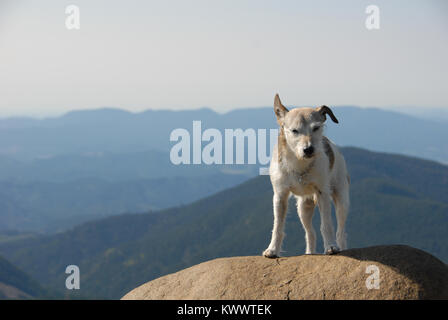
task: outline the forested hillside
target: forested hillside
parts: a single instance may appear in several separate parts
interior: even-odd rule
[[[81,289],[77,294],[95,298],[117,298],[138,285],[162,275],[217,257],[261,254],[269,242],[272,224],[272,191],[268,176],[262,176],[250,180],[240,185],[187,205],[150,213],[122,215],[87,223],[60,234],[21,240],[0,244],[0,253],[43,283],[49,283],[52,289],[64,291],[65,267],[70,264],[79,265],[81,272]],[[448,262],[448,200],[444,195],[448,194],[448,167],[430,161],[389,154],[376,153],[354,148],[343,148],[352,178],[351,195],[352,204],[347,225],[349,247],[361,247],[382,244],[407,244],[427,251]],[[283,255],[304,254],[304,234],[293,205],[289,206]],[[318,231],[319,217],[316,213],[314,221]],[[322,248],[319,234],[319,251]]]

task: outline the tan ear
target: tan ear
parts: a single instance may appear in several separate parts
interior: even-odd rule
[[[317,108],[318,112],[320,113],[324,120],[325,122],[326,118],[326,114],[328,114],[333,122],[338,123],[339,123],[337,119],[330,108],[324,105],[322,106]]]
[[[288,109],[284,106],[282,104],[278,94],[276,94],[274,101],[274,111],[276,115],[278,124],[281,125],[283,125],[283,121],[285,116],[288,111]]]

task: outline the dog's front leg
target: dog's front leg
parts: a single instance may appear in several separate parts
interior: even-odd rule
[[[286,215],[288,203],[289,191],[281,194],[277,193],[274,194],[273,200],[274,222],[271,241],[267,249],[263,253],[264,256],[270,258],[274,258],[278,257],[281,249],[281,246],[284,235],[284,226]]]
[[[323,238],[324,246],[324,254],[333,254],[339,252],[340,250],[336,244],[336,242],[334,230],[331,217],[331,198],[329,194],[322,191],[317,197],[318,203],[321,219],[321,233]]]

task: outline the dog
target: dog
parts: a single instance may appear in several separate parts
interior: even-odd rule
[[[289,197],[292,193],[296,198],[298,215],[305,231],[306,249],[305,254],[316,254],[316,234],[312,224],[312,219],[316,204],[319,208],[321,219],[321,225],[320,229],[322,234],[325,254],[335,254],[347,248],[347,236],[345,230],[345,225],[349,209],[349,192],[350,178],[348,174],[344,158],[333,142],[323,135],[324,124],[328,115],[334,123],[339,123],[331,109],[326,106],[314,108],[296,108],[289,111],[281,102],[279,95],[277,94],[274,101],[274,109],[277,120],[280,127],[277,144],[274,149],[269,170],[270,178],[274,192],[273,203],[274,221],[271,242],[262,255],[268,258],[275,258],[279,257],[284,236],[283,230],[286,216]],[[331,217],[331,199],[334,203],[337,221],[337,231],[335,235]]]

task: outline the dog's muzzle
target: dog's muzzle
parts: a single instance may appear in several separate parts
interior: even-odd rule
[[[314,147],[312,146],[310,146],[304,149],[303,150],[304,156],[307,158],[311,158],[314,154]]]

